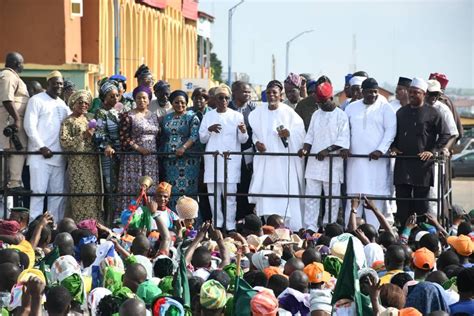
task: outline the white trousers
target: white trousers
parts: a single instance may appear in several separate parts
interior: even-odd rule
[[[305,228],[314,231],[318,231],[318,221],[320,209],[320,198],[306,198],[305,203],[304,220]],[[306,186],[305,195],[321,195],[323,188],[325,196],[329,195],[329,182],[322,181],[311,179],[306,179]],[[333,223],[337,221],[339,207],[340,203],[340,199],[332,199],[331,206],[331,222]],[[325,204],[325,215],[323,219],[323,225],[329,223],[329,199],[326,199]],[[341,183],[332,183],[332,195],[340,196],[340,191]]]
[[[237,205],[236,200],[236,196],[228,196],[226,200],[227,207],[226,210],[225,226],[226,230],[236,230],[236,211]],[[224,216],[222,206],[222,201],[224,190],[224,183],[217,183],[216,187],[217,193],[217,218],[214,218],[214,227],[224,228]],[[227,192],[236,194],[237,190],[237,184],[233,183],[227,183]],[[214,203],[214,195],[209,195],[209,201],[213,218],[215,214]],[[207,183],[208,194],[214,194],[214,183]]]
[[[63,166],[59,167],[40,162],[35,162],[34,165],[29,165],[30,175],[30,186],[33,193],[64,193],[64,189],[65,167]],[[64,215],[63,196],[52,196],[48,198],[48,212],[53,216],[56,223],[63,219]],[[43,209],[44,197],[37,196],[31,197],[30,204],[30,220],[32,221],[38,216],[43,214]]]
[[[380,224],[378,220],[372,211],[368,209],[364,209],[363,205],[364,203],[363,199],[361,199],[359,206],[357,210],[357,217],[361,217],[364,218],[365,222],[374,226],[377,231],[379,230]],[[385,210],[386,205],[386,201],[382,200],[372,200],[378,210],[380,210],[387,217]],[[345,227],[347,228],[348,223],[350,215],[351,207],[351,201],[349,198],[347,201],[345,215]],[[387,218],[390,223],[391,219]],[[370,199],[371,196],[366,196]],[[365,213],[365,216],[362,215]]]

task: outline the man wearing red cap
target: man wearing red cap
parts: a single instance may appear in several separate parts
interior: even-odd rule
[[[456,121],[456,126],[459,133],[457,139],[461,139],[463,136],[463,129],[460,117],[451,99],[445,94],[445,90],[449,81],[445,74],[437,73],[431,73],[429,77],[430,81],[432,79],[436,80],[440,83],[442,92],[442,94],[439,99],[439,101],[440,101],[448,106],[454,117],[455,123]]]
[[[304,147],[298,151],[300,156],[311,154],[316,154],[317,156],[308,158],[305,174],[306,182],[306,195],[321,195],[323,187],[325,194],[329,194],[329,189],[330,181],[332,184],[331,193],[336,196],[340,195],[340,186],[344,179],[343,174],[343,160],[339,157],[333,158],[332,167],[332,179],[329,178],[329,161],[328,154],[333,153],[338,153],[341,148],[348,149],[350,140],[350,133],[347,115],[332,101],[333,89],[329,82],[325,82],[316,87],[316,97],[320,110],[315,112],[312,116],[309,128],[305,138]],[[320,199],[312,198],[307,198],[305,202],[304,224],[306,229],[317,231],[320,205]],[[332,199],[331,205],[329,205],[329,200],[326,200],[326,215],[323,220],[323,224],[334,222],[336,221],[339,207],[339,199]]]

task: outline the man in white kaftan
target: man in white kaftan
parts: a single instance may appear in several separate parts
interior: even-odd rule
[[[38,94],[29,99],[24,121],[24,127],[29,139],[28,144],[28,151],[39,151],[42,155],[30,155],[27,161],[30,172],[31,190],[35,193],[64,193],[65,161],[65,157],[61,155],[54,155],[51,153],[61,151],[59,136],[61,123],[71,112],[69,108],[59,96],[62,92],[63,80],[61,73],[54,71],[47,76],[48,87],[46,91]],[[63,197],[59,196],[48,197],[48,210],[53,216],[56,222],[60,221],[64,215],[64,205],[62,205]],[[30,206],[30,220],[34,220],[39,215],[43,214],[43,205],[44,197],[35,196],[31,197]]]
[[[378,159],[381,155],[386,154],[396,135],[396,116],[394,111],[390,104],[378,96],[378,85],[374,78],[368,78],[362,84],[363,99],[352,103],[346,108],[346,113],[349,119],[351,136],[350,143],[350,153],[358,155],[370,155],[366,158],[349,158],[347,164],[347,194],[354,196],[363,195],[375,197],[380,196],[386,196],[390,197],[390,186],[386,179],[389,177],[390,167],[389,159],[383,158]],[[372,224],[377,230],[379,227],[379,222],[371,211],[365,211],[366,223]],[[375,202],[377,208],[385,212],[385,202],[377,199]],[[350,202],[346,210],[345,219],[347,225],[350,213]],[[361,217],[363,207],[361,202],[360,211]]]
[[[248,140],[248,134],[245,127],[244,118],[242,114],[229,108],[230,92],[226,87],[217,87],[215,96],[217,108],[205,114],[200,126],[199,133],[201,143],[206,144],[206,151],[211,152],[218,151],[222,153],[229,151],[239,152],[242,144]],[[208,193],[213,194],[216,188],[217,194],[217,209],[214,208],[214,195],[209,195],[209,200],[216,227],[223,228],[225,223],[225,227],[227,231],[235,230],[236,226],[236,213],[237,209],[236,196],[227,196],[226,201],[226,208],[225,219],[221,201],[224,190],[224,157],[219,155],[217,158],[217,183],[215,183],[214,172],[214,157],[210,155],[204,155],[204,162],[205,166],[204,173],[204,182],[207,183]],[[240,181],[241,173],[241,156],[232,156],[227,162],[227,193],[235,194],[237,191],[237,185]]]
[[[450,141],[445,147],[450,150],[452,146],[455,142],[459,135],[459,134],[453,114],[447,105],[438,100],[440,96],[441,96],[442,92],[440,83],[436,80],[427,80],[428,85],[427,94],[424,101],[427,105],[437,109],[441,116],[447,128],[450,135]],[[433,177],[434,185],[430,186],[429,197],[434,199],[438,198],[438,187],[439,183],[438,168],[438,163],[435,162],[434,167]],[[438,202],[434,201],[429,201],[429,212],[434,215],[437,215],[437,210]],[[446,175],[450,176],[449,172],[445,171]],[[444,153],[449,155],[449,150]],[[442,166],[445,168],[445,165]]]
[[[311,154],[317,154],[317,157],[308,157],[305,174],[306,182],[306,195],[321,195],[323,189],[326,196],[329,194],[330,180],[331,180],[331,195],[340,196],[341,185],[344,181],[343,159],[339,157],[332,157],[332,174],[331,179],[329,173],[330,167],[328,154],[337,154],[341,148],[348,149],[350,141],[350,135],[348,119],[346,114],[343,110],[336,106],[330,98],[332,97],[332,87],[330,83],[323,83],[317,87],[316,95],[320,109],[315,112],[312,116],[310,125],[305,138],[305,143],[301,153],[305,156],[309,150]],[[320,206],[320,198],[305,198],[304,223],[305,228],[315,232],[318,231],[318,222]],[[323,221],[323,225],[332,222],[336,222],[340,203],[340,199],[332,199],[331,206],[328,199],[326,198],[325,215]]]
[[[303,145],[305,134],[304,123],[300,116],[289,106],[280,102],[281,92],[283,88],[281,83],[275,80],[269,83],[266,90],[268,102],[263,104],[250,113],[249,122],[253,132],[252,138],[258,152],[277,153],[296,153]],[[299,157],[256,155],[254,159],[254,171],[248,193],[255,194],[302,194],[304,190],[303,168],[304,160]],[[249,203],[256,203],[257,216],[266,216],[277,214],[285,218],[285,223],[291,230],[296,231],[302,227],[302,214],[304,199],[298,198],[249,197]],[[285,147],[281,137],[286,137],[289,147]]]

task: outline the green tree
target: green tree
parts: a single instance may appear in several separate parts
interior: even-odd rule
[[[212,52],[213,45],[210,42],[210,51],[211,49],[210,58],[210,65],[212,70],[213,80],[221,82],[222,80],[222,63],[220,59],[218,58],[216,53]]]

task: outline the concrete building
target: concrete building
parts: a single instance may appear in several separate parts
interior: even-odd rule
[[[25,81],[38,80],[45,85],[45,75],[53,69],[57,69],[63,72],[65,78],[70,79],[79,87],[85,87],[96,93],[96,82],[103,77],[118,73],[127,76],[129,90],[135,87],[136,81],[133,77],[137,67],[144,63],[150,67],[156,80],[162,79],[170,81],[173,88],[179,88],[183,79],[206,79],[209,72],[209,63],[198,63],[199,42],[197,33],[198,13],[198,0],[28,0],[1,0],[0,8],[0,56],[5,56],[6,52],[17,51],[24,56],[26,64],[22,76]],[[209,51],[201,49],[201,53]]]

